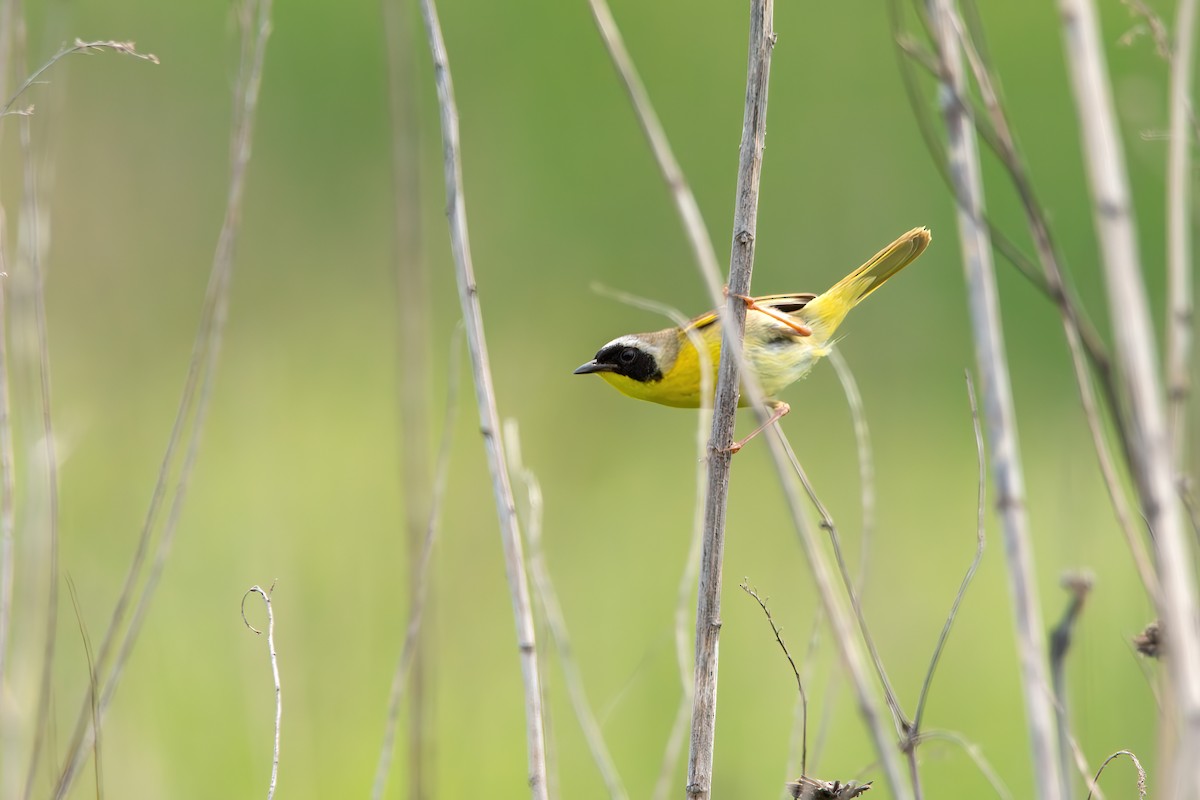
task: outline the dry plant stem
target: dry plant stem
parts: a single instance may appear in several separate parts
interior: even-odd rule
[[[1137,37],[1148,30],[1158,55],[1172,68],[1174,61],[1174,54],[1167,28],[1161,17],[1143,0],[1121,0],[1122,4],[1127,6],[1131,14],[1144,20],[1146,27],[1140,28],[1136,26],[1125,33],[1118,41],[1123,46],[1130,46]],[[1200,119],[1196,115],[1190,101],[1187,109],[1189,132],[1194,141],[1200,141]],[[1156,131],[1144,131],[1141,135],[1142,139],[1147,141],[1153,138],[1166,138],[1170,134]],[[1179,23],[1182,4],[1178,4],[1176,22]]]
[[[1118,369],[1125,390],[1134,440],[1132,472],[1141,490],[1143,513],[1154,536],[1161,587],[1158,610],[1170,637],[1171,655],[1167,667],[1181,729],[1176,754],[1200,752],[1200,632],[1197,628],[1195,579],[1174,478],[1169,432],[1137,242],[1122,147],[1117,128],[1095,9],[1090,0],[1060,0],[1066,56],[1073,86],[1104,269],[1111,318],[1119,323],[1115,349]],[[1200,797],[1200,759],[1184,757],[1167,764],[1164,796]]]
[[[271,0],[244,0],[241,10],[243,58],[231,140],[232,160],[226,210],[214,257],[212,273],[216,288],[199,387],[188,445],[177,477],[171,503],[154,559],[135,607],[101,700],[101,711],[107,708],[136,640],[169,556],[197,457],[213,389],[227,315],[236,244],[241,225],[241,215],[247,169],[251,155],[251,146],[266,46],[271,30]]]
[[[20,126],[22,155],[25,166],[25,180],[21,219],[23,248],[32,276],[34,313],[38,354],[38,368],[42,455],[45,460],[48,505],[47,512],[48,596],[36,728],[23,797],[31,797],[41,754],[50,726],[50,706],[56,645],[59,580],[58,501],[58,465],[50,405],[49,345],[45,307],[45,277],[42,262],[43,244],[41,240],[41,210],[37,189],[38,178],[35,170],[29,117],[22,117]]]
[[[865,623],[858,600],[866,581],[870,544],[875,525],[875,497],[873,459],[869,428],[861,396],[851,368],[838,348],[833,348],[828,356],[843,389],[851,415],[855,437],[860,475],[861,517],[859,546],[860,550],[858,573],[848,591],[860,623],[865,629]],[[802,762],[807,760],[807,700],[802,698],[801,720]],[[873,639],[867,635],[866,639],[886,693],[891,688],[874,647]],[[919,777],[916,773],[916,755],[909,752],[910,774],[916,800],[921,800]],[[813,633],[810,639],[810,655],[816,641],[816,633],[821,616],[819,609],[814,619]],[[831,527],[831,534],[841,562],[840,544]],[[822,507],[814,492],[810,496],[817,507]],[[822,721],[826,726],[830,718],[827,712]],[[802,764],[801,774],[806,773],[807,767]],[[786,774],[791,776],[795,772],[789,769]],[[789,455],[795,457],[789,445]],[[822,733],[828,728],[823,726]]]
[[[696,496],[692,518],[691,537],[683,571],[679,576],[674,613],[674,641],[680,686],[683,690],[662,758],[658,779],[654,784],[653,800],[666,800],[683,747],[695,688],[694,652],[689,651],[690,638],[689,611],[692,590],[700,573],[700,555],[704,540],[704,499],[708,490],[708,472],[706,465],[709,432],[712,427],[712,411],[702,408],[696,418]],[[686,332],[700,359],[700,397],[713,396],[713,371],[706,347],[702,347],[700,333],[688,327],[688,319],[675,308],[622,293],[608,293],[620,300],[663,314]]]
[[[909,769],[909,780],[913,790],[914,800],[923,800],[924,796],[923,787],[921,783],[919,767],[916,755],[915,741],[913,746],[908,747],[905,752],[906,759]]]
[[[850,671],[853,685],[858,695],[859,710],[872,733],[883,766],[898,798],[904,798],[907,788],[900,783],[900,774],[891,742],[887,739],[875,701],[866,690],[866,679],[862,656],[851,643],[852,629],[843,607],[834,608],[833,582],[829,567],[819,555],[793,486],[785,482],[785,491],[800,538],[803,544],[834,631],[834,638],[841,651],[842,660]],[[771,449],[779,475],[786,475],[785,457],[821,519],[821,527],[829,536],[842,586],[851,605],[851,612],[870,657],[896,732],[902,738],[910,733],[911,725],[907,721],[872,636],[841,548],[838,530],[829,511],[818,496],[791,444],[776,425],[779,438]],[[916,769],[916,757],[910,748],[907,753],[913,796],[917,800],[923,797]]]
[[[950,22],[981,93],[990,127],[974,111],[967,96],[959,93],[943,81],[943,87],[954,92],[952,99],[971,120],[977,133],[982,136],[1005,167],[1020,200],[1041,266],[1044,290],[1057,307],[1063,324],[1068,334],[1073,358],[1081,365],[1086,358],[1090,359],[1113,401],[1116,425],[1121,425],[1113,381],[1111,362],[1106,349],[1068,285],[1050,229],[1046,213],[1035,191],[1026,166],[1019,152],[990,67],[956,13]],[[939,77],[944,77],[950,68],[942,63]]]
[[[1066,675],[1065,669],[1067,653],[1070,647],[1074,625],[1083,608],[1086,597],[1091,587],[1090,579],[1067,579],[1064,584],[1072,593],[1071,601],[1059,622],[1050,634],[1050,661],[1053,693],[1055,701],[1056,723],[1060,760],[1060,773],[1063,783],[1063,798],[1071,797],[1070,768],[1070,755],[1072,751],[1072,741],[1067,702]],[[1085,761],[1083,773],[1086,780],[1088,776]]]
[[[600,36],[631,101],[638,122],[644,133],[675,206],[698,268],[725,330],[729,330],[735,325],[734,315],[740,312],[744,316],[745,305],[730,302],[732,287],[722,282],[717,256],[696,200],[672,150],[644,86],[635,68],[606,0],[588,0]],[[754,375],[742,370],[743,387],[755,407],[765,406],[765,399]],[[741,350],[735,350],[732,354],[739,368],[743,366]]]
[[[726,317],[719,360],[712,429],[707,460],[708,474],[696,623],[696,667],[687,784],[688,798],[710,798],[712,780],[718,674],[722,568],[733,436],[739,394],[739,360],[731,354],[742,352],[746,306],[740,298],[749,295],[754,256],[760,179],[765,138],[770,59],[775,40],[773,29],[773,0],[752,0],[751,7],[746,97],[740,150]]]
[[[180,402],[133,557],[106,632],[97,653],[93,680],[103,688],[99,703],[101,719],[111,701],[168,558],[196,458],[214,380],[227,310],[236,240],[240,228],[242,199],[249,160],[266,44],[270,31],[271,0],[248,0],[239,18],[242,24],[242,56],[234,102],[230,174],[226,208]],[[100,681],[111,647],[115,646],[129,608],[167,498],[171,473],[176,469],[176,455],[186,436],[186,450],[172,489],[171,504],[156,552],[107,679]],[[88,729],[90,696],[83,703],[72,734],[54,796],[59,799],[67,794],[95,731]]]
[[[514,499],[506,466],[477,288],[472,263],[463,193],[458,117],[444,41],[433,0],[421,0],[421,8],[434,67],[441,121],[450,238],[456,266],[456,276],[471,358],[481,430],[491,473],[513,609],[525,691],[529,786],[534,800],[545,800],[547,792],[544,727],[540,676],[537,660],[532,608]]]
[[[722,283],[720,266],[697,202],[672,150],[644,86],[639,77],[606,0],[588,0],[600,36],[631,101],[637,120],[645,135],[669,191],[703,280],[724,328],[728,330],[733,323],[733,314],[739,307],[730,303],[726,290],[731,288]],[[743,386],[752,403],[761,406],[765,401],[754,375],[742,374]],[[742,366],[742,352],[734,351],[735,360]],[[744,313],[744,302],[739,309]]]
[[[462,326],[457,326],[451,342],[447,367],[448,383],[441,441],[435,468],[428,514],[423,533],[421,548],[412,572],[416,583],[412,590],[412,602],[401,651],[393,677],[389,698],[387,719],[371,793],[372,800],[379,800],[383,796],[390,767],[405,689],[410,684],[409,676],[418,660],[420,633],[427,601],[430,567],[434,546],[440,531],[442,511],[448,478],[451,447],[458,404],[459,366]]]
[[[1144,542],[1136,526],[1130,504],[1118,474],[1115,462],[1104,432],[1094,390],[1081,360],[1077,355],[1077,336],[1071,328],[1067,326],[1066,333],[1072,356],[1072,361],[1082,405],[1106,490],[1142,583],[1152,602],[1158,604],[1161,590],[1158,577],[1152,565]]]
[[[682,691],[679,708],[669,734],[653,796],[654,800],[665,800],[681,753],[685,727],[692,704],[692,693],[694,684],[692,654],[689,650],[689,609],[692,590],[697,581],[703,537],[704,510],[707,476],[704,464],[711,424],[711,411],[702,407],[697,420],[697,463],[693,526],[688,552],[678,586],[674,620],[674,641]],[[702,346],[700,334],[689,326],[689,319],[673,307],[593,283],[592,290],[627,304],[664,315],[685,332],[698,354],[700,366],[701,397],[711,396],[713,378],[708,348]]]
[[[698,268],[724,329],[729,330],[734,324],[734,313],[744,313],[745,306],[730,302],[732,287],[723,283],[715,249],[705,225],[697,202],[672,150],[626,47],[606,0],[588,0],[598,31],[630,99],[638,122],[644,133],[675,206]],[[754,376],[742,370],[743,389],[757,408],[765,405],[765,398]],[[743,366],[743,354],[739,350],[732,352],[739,369]]]
[[[982,222],[983,194],[977,144],[971,124],[959,105],[951,99],[943,107],[947,130],[947,147],[958,205],[958,221],[978,365],[983,381],[984,413],[990,445],[992,467],[1007,559],[1021,676],[1033,761],[1036,796],[1048,800],[1063,800],[1050,705],[1048,701],[1043,627],[1038,603],[1028,522],[1024,507],[1024,492],[1010,384],[999,316],[999,306],[989,238]],[[964,96],[965,81],[952,0],[929,0],[942,62],[945,69],[946,95]]]
[[[1143,584],[1152,600],[1158,597],[1158,581],[1132,513],[1104,432],[1096,397],[1086,363],[1089,358],[1104,390],[1118,434],[1127,456],[1132,450],[1108,354],[1067,286],[1051,236],[1046,214],[1038,200],[1014,140],[988,64],[964,28],[955,20],[957,34],[960,38],[992,124],[991,128],[985,127],[964,96],[954,94],[953,99],[963,113],[967,114],[1001,161],[1018,192],[1043,270],[1041,282],[1033,281],[1057,305],[1064,330],[1083,409],[1104,482],[1120,526]],[[902,69],[918,121],[936,162],[949,182],[949,170],[944,160],[938,158],[940,145],[920,111],[908,62],[902,59]],[[989,223],[988,227],[995,246],[1019,267],[1026,277],[1034,280],[1030,265],[1022,266],[1000,232]],[[906,44],[900,34],[897,0],[891,4],[894,28],[899,46],[919,61],[913,44]],[[937,58],[927,55],[929,71],[940,78],[945,71]]]
[[[941,178],[948,188],[953,189],[953,181],[938,130],[926,108],[925,100],[918,86],[913,63],[919,64],[936,79],[941,80],[943,70],[937,58],[919,45],[902,30],[900,0],[889,0],[892,33],[896,46],[897,58],[909,103],[923,140]],[[1070,306],[1070,299],[1052,292],[1044,277],[1018,247],[985,214],[984,219],[995,248],[1036,288],[1057,304]],[[1108,373],[1108,358],[1089,324],[1082,327],[1086,335],[1084,341],[1089,344],[1088,355],[1092,358],[1098,372]],[[965,113],[969,114],[979,134],[990,144],[989,130],[971,110],[971,105],[958,99]],[[1007,160],[1004,165],[1009,168],[1015,183],[1017,175]],[[996,153],[1001,154],[1002,148],[996,147]]]
[[[272,800],[276,790],[279,762],[282,707],[281,686],[277,655],[274,640],[274,621],[271,600],[274,584],[265,591],[257,585],[253,586],[243,595],[241,612],[244,624],[257,635],[261,635],[261,631],[253,627],[247,620],[245,614],[245,600],[251,594],[259,594],[264,600],[268,622],[267,631],[267,639],[274,684],[275,699],[274,739],[272,768],[267,796],[268,800]]]
[[[54,633],[58,612],[58,476],[52,425],[49,416],[49,358],[41,258],[42,243],[38,239],[38,215],[44,212],[38,206],[34,165],[30,142],[29,115],[25,110],[20,128],[25,167],[25,189],[22,213],[23,237],[28,240],[29,253],[26,257],[34,273],[34,305],[41,393],[43,446],[46,451],[49,493],[49,546],[50,576],[46,650],[43,656],[43,676],[38,705],[38,722],[25,785],[25,797],[31,792],[37,763],[41,756],[44,717],[49,709],[49,673],[54,661]],[[0,470],[4,471],[4,498],[0,499],[0,664],[0,686],[4,681],[8,634],[10,630],[12,591],[12,537],[14,513],[12,477],[13,462],[7,379],[7,332],[6,315],[0,311],[1,338],[0,369],[6,376],[1,390],[2,418],[0,422]],[[0,120],[10,113],[14,103],[51,67],[68,55],[108,49],[158,64],[154,55],[138,53],[132,43],[107,41],[85,42],[76,39],[73,46],[62,49],[29,76],[0,109]],[[12,50],[11,36],[17,17],[9,1],[0,10],[2,48],[0,91],[7,95],[7,70]]]
[[[1170,62],[1172,58],[1172,51],[1168,33],[1161,17],[1142,0],[1121,0],[1122,4],[1128,7],[1132,16],[1143,18],[1147,28],[1139,32],[1136,28],[1127,32],[1120,41],[1123,45],[1131,44],[1134,36],[1142,32],[1148,32],[1155,45],[1157,53],[1163,60]]]
[[[918,86],[913,64],[921,65],[934,79],[940,79],[943,71],[938,59],[902,29],[901,0],[889,0],[890,23],[900,72],[904,83],[907,97],[922,138],[940,176],[948,188],[952,188],[952,180],[939,133],[940,129],[926,110],[926,103]],[[1001,229],[985,216],[989,232],[998,251],[1034,286],[1049,297],[1050,291],[1043,277],[1029,260],[1004,233]],[[986,138],[987,127],[979,124],[978,118],[971,114],[980,134]]]
[[[1090,772],[1086,758],[1076,739],[1067,731],[1066,742],[1075,767],[1082,777],[1085,784],[1088,788],[1090,794],[1098,800],[1104,800],[1104,795]],[[1063,772],[1069,771],[1069,766],[1064,758]],[[1063,784],[1069,786],[1069,781]]]
[[[606,0],[588,0],[598,31],[630,98],[640,126],[647,138],[661,173],[679,213],[688,241],[715,306],[721,311],[722,325],[728,325],[730,315],[724,311],[719,264],[697,202],[672,151],[663,128],[653,108],[646,90],[637,73]]]
[[[1123,410],[1117,399],[1118,392],[1108,357],[1092,332],[1082,324],[1083,316],[1067,287],[1051,237],[1047,217],[1036,197],[1025,166],[1019,154],[989,66],[965,30],[955,19],[957,31],[992,122],[997,145],[994,149],[1009,173],[1020,198],[1042,267],[1048,292],[1059,310],[1082,406],[1107,492],[1144,587],[1152,600],[1158,597],[1158,580],[1135,522],[1104,431],[1093,385],[1085,362],[1090,356],[1105,390],[1112,416],[1126,454],[1133,452],[1128,429],[1122,418]],[[964,97],[956,95],[958,105],[965,107]]]
[[[911,726],[910,736],[913,747],[909,748],[910,753],[914,752],[916,741],[919,737],[925,708],[936,669],[965,594],[982,560],[986,541],[985,530],[986,462],[984,442],[973,381],[968,372],[965,377],[971,413],[977,456],[978,479],[977,488],[976,546],[975,554],[961,582],[936,644],[924,680]],[[915,759],[910,766],[915,770]]]
[[[0,204],[0,687],[6,685],[6,672],[12,610],[14,563],[13,541],[15,516],[14,509],[14,467],[9,379],[7,290],[8,284],[7,249],[7,219]],[[14,8],[13,0],[0,0],[0,96],[6,96],[8,91],[8,71],[11,57]],[[5,708],[0,705],[0,730],[7,730]],[[0,753],[0,767],[5,758]]]
[[[7,293],[8,277],[5,254],[6,246],[6,220],[0,207],[0,686],[6,686],[6,672],[12,613],[14,566],[15,491],[13,441],[9,379]],[[5,709],[7,704],[0,704],[0,730],[7,730]]]
[[[1109,764],[1112,761],[1123,755],[1129,757],[1134,764],[1138,774],[1137,787],[1139,800],[1146,800],[1147,793],[1146,786],[1147,777],[1144,768],[1135,754],[1127,750],[1120,750],[1107,757],[1098,770],[1093,781],[1093,785],[1097,782]],[[1094,790],[1089,792],[1086,800],[1091,800]]]
[[[1200,508],[1197,504],[1196,498],[1189,483],[1181,487],[1180,496],[1194,533],[1198,540],[1200,540]]]
[[[86,41],[76,39],[73,45],[63,48],[40,67],[32,73],[26,79],[7,100],[0,110],[0,118],[9,114],[14,104],[29,88],[33,86],[44,73],[60,60],[72,54],[97,52],[107,50],[127,55],[156,64],[160,62],[154,54],[137,52],[133,42],[122,42],[110,40]]]
[[[797,775],[808,769],[806,765],[803,771],[796,761],[797,741],[801,742],[805,758],[807,762],[808,720],[807,700],[798,695],[794,707],[792,728],[789,735],[788,755],[784,772],[785,777]],[[813,664],[819,641],[819,631],[824,619],[822,607],[818,605],[815,610],[805,653],[802,659],[803,668],[800,678],[802,684],[813,684]],[[829,713],[834,704],[825,704],[814,752],[818,750],[822,744],[822,739],[829,721]],[[836,672],[831,675],[822,696],[833,696]],[[813,760],[815,772],[816,757]]]
[[[1125,643],[1129,656],[1140,672],[1147,689],[1154,702],[1154,708],[1161,719],[1164,714],[1164,708],[1160,688],[1162,681],[1158,679],[1159,673],[1157,664],[1153,663],[1160,654],[1155,653],[1156,659],[1146,658],[1144,653],[1135,641],[1131,639]]]
[[[556,800],[562,796],[558,742],[556,735],[554,710],[547,702],[543,709],[543,728],[546,745],[547,783],[547,796]],[[549,695],[553,687],[549,675],[549,667],[551,656],[547,648],[542,647],[537,653],[539,673],[543,678],[542,689],[544,697]],[[535,629],[540,637],[545,628],[545,616],[541,607],[534,596]]]
[[[544,501],[536,478],[531,471],[525,473],[521,458],[519,437],[519,432],[516,420],[510,418],[503,422],[506,467],[515,485],[515,491],[526,490],[517,500],[524,500],[524,509],[518,507],[518,519],[525,534],[526,562],[529,571],[535,630],[543,638],[548,627],[550,613],[540,593],[537,574],[541,532],[540,527],[544,518]],[[561,777],[555,711],[547,704],[543,707],[547,771],[547,795],[552,798],[561,798]],[[544,646],[537,651],[539,673],[543,679],[542,688],[543,696],[547,697],[553,689],[550,677],[551,651]],[[574,712],[579,713],[570,677],[564,679]],[[590,752],[592,744],[585,726],[581,723]],[[591,713],[584,692],[583,705]],[[568,652],[567,661],[573,662],[573,654]],[[551,640],[557,646],[557,639],[551,634]],[[582,693],[582,678],[577,685]],[[599,734],[598,725],[595,732]]]
[[[953,731],[935,730],[921,733],[918,738],[918,742],[937,740],[947,741],[956,745],[968,756],[987,780],[1001,800],[1012,800],[1012,794],[1003,780],[983,754],[979,746]]]
[[[869,429],[861,396],[855,379],[849,365],[838,349],[833,348],[828,357],[842,386],[851,414],[856,443],[860,474],[861,520],[859,571],[855,583],[856,591],[860,592],[865,583],[869,546],[875,527],[875,487],[872,449]]]
[[[701,408],[698,417],[696,446],[698,458],[697,463],[693,529],[688,553],[678,587],[674,631],[677,662],[686,704],[690,709],[693,685],[693,653],[689,652],[689,605],[692,589],[697,581],[703,537],[704,505],[707,483],[707,474],[704,466],[711,427],[711,409]],[[699,332],[689,326],[690,320],[674,307],[625,292],[613,290],[598,284],[592,285],[594,291],[627,304],[664,315],[685,332],[697,353],[700,367],[701,397],[711,396],[713,382],[710,358]],[[673,771],[674,759],[664,760],[663,773]]]
[[[996,227],[989,222],[988,227],[994,245],[1056,304],[1060,314],[1085,415],[1104,481],[1120,526],[1143,583],[1152,599],[1158,597],[1158,581],[1135,523],[1104,434],[1094,391],[1085,363],[1089,359],[1101,384],[1125,453],[1129,457],[1133,448],[1110,361],[1105,347],[1081,309],[1077,300],[1068,290],[1051,237],[1046,214],[1038,201],[1026,168],[1017,149],[986,60],[979,52],[965,29],[960,26],[956,32],[960,37],[992,123],[990,128],[975,114],[966,98],[955,94],[953,99],[972,122],[1003,164],[1018,193],[1043,269],[1040,279]],[[928,146],[945,178],[950,184],[948,167],[940,154],[940,144],[922,112],[908,60],[901,58],[901,65],[906,87]],[[945,71],[938,59],[919,50],[900,33],[898,0],[891,3],[893,29],[899,48],[927,67],[939,80]]]
[[[1175,476],[1181,481],[1186,455],[1186,426],[1191,377],[1190,363],[1194,321],[1192,267],[1191,187],[1192,183],[1190,122],[1197,0],[1180,0],[1176,13],[1174,57],[1170,61],[1170,115],[1166,177],[1167,187],[1167,237],[1168,319],[1166,335],[1166,367],[1168,415],[1168,434]]]
[[[712,413],[710,409],[702,409],[698,415],[696,436],[697,462],[692,531],[688,551],[677,589],[677,599],[674,614],[674,642],[682,691],[676,718],[670,730],[653,797],[657,800],[666,800],[680,756],[694,695],[694,671],[693,654],[688,645],[692,644],[689,634],[694,628],[689,625],[692,590],[697,584],[704,534],[705,501],[707,489],[707,471],[705,467],[709,433],[711,429]],[[702,347],[698,332],[688,328],[687,319],[676,309],[659,305],[658,310],[670,317],[675,324],[686,331],[700,358],[701,396],[711,396],[713,389],[713,375],[707,347]]]
[[[698,415],[696,437],[697,461],[692,531],[684,568],[680,575],[674,618],[675,647],[682,691],[676,721],[672,726],[656,785],[655,798],[666,798],[683,749],[683,744],[694,695],[694,665],[689,647],[690,642],[689,608],[693,589],[697,584],[704,538],[704,520],[707,485],[706,455],[713,411],[703,408]],[[672,310],[672,320],[686,331],[700,358],[701,380],[701,396],[711,396],[713,377],[707,346],[702,348],[698,332],[688,329],[687,322],[678,311]]]
[[[883,726],[876,698],[871,694],[862,656],[846,612],[833,588],[832,576],[805,517],[801,497],[788,477],[787,458],[780,439],[767,435],[768,446],[797,530],[798,538],[810,566],[819,595],[829,615],[836,645],[850,678],[862,716],[877,750],[886,776],[898,800],[908,800],[911,796],[902,778],[893,740]],[[714,251],[695,200],[674,157],[606,3],[602,0],[589,0],[602,39],[630,96],[639,123],[646,134],[655,157],[679,213],[703,279],[721,316],[723,326],[729,329],[730,307],[723,301],[721,281]],[[752,374],[744,373],[743,388],[762,420],[766,419],[763,394]],[[732,354],[740,361],[741,353],[736,351]],[[780,438],[778,426],[773,427]]]
[[[909,726],[894,689],[891,685],[876,647],[855,589],[853,580],[843,554],[836,524],[828,510],[820,499],[789,441],[783,438],[783,445],[792,470],[796,475],[821,519],[820,525],[828,534],[843,587],[850,602],[861,637],[866,645],[891,714],[898,736],[907,736]]]
[[[764,613],[774,635],[776,641],[783,652],[794,674],[802,707],[802,713],[803,719],[802,728],[801,765],[800,770],[801,774],[807,774],[807,698],[798,668],[790,652],[782,638],[780,629],[775,623],[766,602],[747,581],[740,584],[740,588],[756,601]]]
[[[528,500],[526,521],[530,570],[536,595],[545,613],[545,619],[555,645],[574,712],[585,736],[590,753],[600,772],[609,796],[618,800],[627,800],[628,796],[613,759],[604,740],[602,731],[586,695],[579,666],[572,649],[564,614],[541,547],[543,503],[540,485],[535,474],[524,465],[521,453],[518,426],[514,419],[505,421],[504,429],[509,469],[525,486]]]
[[[979,210],[995,246],[1034,286],[1056,305],[1065,327],[1073,329],[1078,343],[1072,347],[1073,358],[1079,357],[1080,346],[1090,361],[1113,409],[1114,422],[1125,446],[1128,441],[1117,398],[1118,394],[1107,348],[1066,281],[1050,231],[1047,215],[1038,198],[1029,175],[1029,170],[1017,148],[985,54],[975,45],[971,34],[956,16],[954,20],[955,34],[959,37],[979,88],[986,111],[980,114],[968,97],[951,92],[950,98],[971,121],[979,135],[1000,160],[1018,195],[1042,266],[1040,273],[997,226],[989,221],[984,209]],[[899,51],[910,57],[900,59],[905,85],[924,139],[946,184],[953,189],[953,181],[937,135],[925,114],[909,61],[920,64],[942,83],[943,92],[952,89],[943,82],[947,69],[941,59],[920,48],[900,28],[899,0],[890,2],[893,31]],[[923,14],[920,18],[929,25]]]
[[[79,602],[77,589],[71,576],[67,573],[66,581],[82,643],[84,648],[89,674],[94,674],[94,658],[91,640],[84,622]],[[100,736],[95,736],[93,743],[92,754],[97,800],[101,798],[103,794],[101,747]],[[93,703],[92,710],[93,718],[92,724],[99,730],[99,722],[98,693],[93,685],[91,692]]]
[[[8,97],[9,73],[13,50],[13,23],[15,16],[15,0],[0,0],[0,97]]]
[[[430,466],[430,423],[432,418],[429,388],[433,383],[430,366],[431,311],[428,269],[423,257],[420,224],[419,113],[417,107],[412,0],[380,0],[388,68],[388,90],[391,130],[394,217],[393,238],[398,328],[396,342],[401,473],[409,572],[409,609],[419,604],[418,589],[425,579],[421,566],[428,523],[432,478]],[[429,770],[434,715],[429,712],[429,627],[415,642],[408,697],[408,800],[423,800],[431,794]],[[388,753],[380,758],[391,758],[391,747],[385,744]]]
[[[1126,32],[1118,41],[1122,46],[1130,46],[1137,36],[1148,31],[1158,54],[1169,66],[1173,64],[1174,54],[1166,26],[1161,17],[1143,0],[1121,0],[1122,4],[1127,6],[1133,16],[1142,18],[1146,25],[1145,29],[1135,27]],[[1200,121],[1196,117],[1193,110],[1188,108],[1188,120],[1191,127],[1191,134],[1200,141]],[[1142,134],[1143,139],[1149,139],[1149,131]],[[1178,10],[1181,6],[1177,6],[1177,22],[1179,21]]]
[[[802,549],[809,564],[817,591],[828,617],[833,639],[849,678],[860,713],[871,737],[887,782],[896,800],[912,800],[911,788],[904,781],[893,736],[886,730],[877,698],[870,692],[867,670],[850,615],[834,588],[832,569],[820,549],[814,532],[804,512],[803,501],[795,482],[788,478],[789,466],[800,477],[804,473],[781,429],[776,424],[771,431],[773,435],[766,437]],[[806,486],[809,498],[813,500],[825,524],[829,525],[829,517],[810,486]],[[876,675],[883,681],[887,680],[880,665]],[[843,569],[844,586],[849,587],[848,573]]]

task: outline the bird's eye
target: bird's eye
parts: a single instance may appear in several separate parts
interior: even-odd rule
[[[634,348],[625,348],[620,353],[618,357],[621,364],[624,365],[632,365],[637,359],[639,355],[639,351]]]

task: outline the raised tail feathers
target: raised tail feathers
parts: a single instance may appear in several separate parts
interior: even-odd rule
[[[805,318],[820,328],[825,339],[832,335],[850,310],[881,285],[921,255],[931,241],[930,231],[924,227],[912,229],[887,246],[828,290],[809,303],[805,310]]]

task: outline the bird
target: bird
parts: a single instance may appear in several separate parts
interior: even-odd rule
[[[749,436],[733,444],[734,453],[763,429],[789,412],[789,405],[776,397],[782,390],[806,376],[835,343],[834,335],[850,310],[923,253],[932,239],[928,227],[909,230],[822,294],[796,293],[741,298],[747,307],[743,347],[744,364],[754,372],[773,415]],[[691,320],[686,326],[620,336],[603,345],[592,359],[574,370],[574,374],[596,374],[625,395],[671,407],[696,408],[713,403],[711,395],[702,398],[701,360],[693,340],[698,340],[708,353],[712,379],[707,385],[714,388],[722,339],[719,312],[710,311]],[[748,405],[744,394],[738,405]]]

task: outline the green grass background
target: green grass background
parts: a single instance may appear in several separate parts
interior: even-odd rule
[[[273,700],[265,644],[242,627],[238,602],[248,586],[278,580],[274,606],[284,702],[279,797],[364,797],[372,780],[408,599],[397,405],[396,315],[385,50],[377,3],[279,2],[274,14],[227,332],[211,416],[172,558],[102,734],[106,797],[197,798],[261,796],[270,770]],[[700,312],[709,304],[667,194],[582,0],[439,3],[461,111],[468,218],[501,414],[520,422],[525,456],[545,490],[545,546],[585,681],[631,797],[650,794],[680,693],[672,641],[673,605],[692,523],[695,413],[631,402],[572,369],[618,333],[662,327],[662,319],[592,294],[594,281]],[[61,449],[61,565],[77,585],[87,630],[100,637],[130,558],[178,400],[224,202],[236,41],[231,13],[222,2],[86,1],[31,3],[30,63],[38,64],[73,37],[131,39],[163,60],[157,67],[118,56],[72,57],[32,91],[34,139],[53,167],[47,288],[55,421]],[[976,455],[962,372],[974,366],[952,203],[922,143],[900,81],[882,2],[778,3],[754,288],[758,293],[822,290],[908,227],[930,225],[935,241],[924,258],[849,318],[841,348],[859,379],[874,443],[879,509],[863,606],[892,679],[910,714],[936,637],[975,544]],[[1067,567],[1094,570],[1097,586],[1079,626],[1069,669],[1075,729],[1089,764],[1130,747],[1155,768],[1155,697],[1127,641],[1153,616],[1107,506],[1054,309],[1003,261],[998,269],[1041,597],[1048,625],[1066,604],[1056,580]],[[522,797],[526,791],[521,684],[495,514],[471,396],[464,383],[430,615],[433,797]],[[764,448],[750,445],[734,462],[726,556],[715,796],[778,797],[793,718],[795,683],[756,605],[735,588],[744,575],[767,597],[795,654],[802,653],[818,604]],[[743,99],[747,13],[743,3],[617,0],[613,8],[724,259],[728,241]],[[1080,294],[1104,331],[1109,330],[1056,14],[1051,4],[1020,0],[984,8],[984,21],[1018,132]],[[990,513],[988,550],[937,675],[926,723],[974,740],[1018,798],[1033,790],[1001,540]],[[1145,37],[1124,48],[1116,40],[1136,23],[1116,0],[1100,8],[1134,188],[1151,301],[1161,321],[1165,141],[1140,134],[1166,128],[1166,68]],[[849,410],[830,367],[784,393],[794,412],[783,422],[856,559],[861,538],[858,473]],[[444,219],[437,118],[427,52],[417,39],[422,179],[422,242],[432,280],[434,416],[445,403],[449,338],[459,315]],[[21,446],[16,648],[4,708],[27,714],[36,696],[44,490],[28,433]],[[830,719],[814,774],[827,779],[880,778],[827,631],[822,628],[809,690],[813,731]],[[563,798],[604,797],[553,660],[547,676],[553,755]],[[64,590],[50,751],[58,760],[84,687],[85,657]],[[961,751],[932,742],[919,751],[928,796],[989,797],[988,786]],[[1,789],[8,796],[24,780],[27,722],[5,726]],[[12,226],[21,190],[15,119],[4,120],[3,200]],[[18,428],[36,428],[30,354],[14,344]],[[1020,210],[993,163],[985,167],[995,218],[1022,241]],[[1113,797],[1132,793],[1132,770],[1122,763],[1108,777]],[[389,793],[400,798],[408,779],[399,755]],[[73,796],[93,797],[89,767]]]

